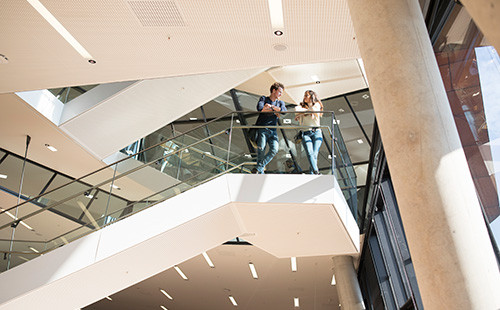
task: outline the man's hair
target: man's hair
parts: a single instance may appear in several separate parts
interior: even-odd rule
[[[273,91],[273,90],[281,88],[284,90],[285,88],[283,84],[279,82],[276,82],[272,84],[270,88],[270,93],[274,92]]]

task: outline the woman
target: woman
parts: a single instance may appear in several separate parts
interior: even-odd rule
[[[310,174],[320,174],[317,163],[318,154],[323,140],[321,128],[319,128],[320,124],[320,119],[323,113],[298,113],[295,118],[295,120],[299,120],[301,126],[310,126],[310,129],[306,129],[303,133],[302,143],[306,152],[308,160],[310,164]],[[296,107],[296,111],[300,112],[313,111],[323,111],[323,105],[315,92],[311,90],[307,90],[304,95],[303,101],[300,104],[300,106]]]

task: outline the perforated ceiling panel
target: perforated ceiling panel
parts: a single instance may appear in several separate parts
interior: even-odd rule
[[[273,34],[267,0],[237,1],[232,0],[202,1],[198,0],[154,1],[80,0],[65,1],[55,0],[40,0],[43,4],[98,62],[92,66],[74,50],[26,1],[4,0],[0,3],[0,36],[2,40],[2,54],[9,58],[9,64],[1,66],[3,73],[0,77],[0,92],[14,91],[152,78],[298,64],[324,62],[358,58],[359,54],[346,0],[317,0],[313,1],[293,0],[283,1],[284,34],[278,37]],[[287,47],[279,51],[273,47],[278,45]]]
[[[163,27],[184,26],[186,25],[176,4],[174,1],[127,1],[136,16],[143,26]]]

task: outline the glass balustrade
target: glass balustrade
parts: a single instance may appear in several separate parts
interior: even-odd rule
[[[159,137],[160,142],[144,149],[144,143],[139,141],[122,151],[124,158],[115,163],[67,184],[52,183],[43,194],[0,212],[0,250],[6,254],[10,252],[10,267],[74,240],[123,218],[177,195],[226,173],[251,173],[256,165],[256,150],[247,144],[245,132],[253,126],[242,126],[238,120],[238,113],[232,112],[192,129],[177,126],[175,135],[171,137]],[[354,216],[357,214],[357,199],[356,176],[336,121],[332,112],[323,111],[320,124],[323,140],[318,156],[318,166],[321,174],[335,176]],[[265,174],[304,174],[309,172],[309,164],[303,144],[292,141],[298,131],[312,129],[301,125],[294,119],[297,112],[288,112],[280,117],[279,125],[275,126],[279,139],[278,153],[266,167]],[[16,226],[24,240],[14,240],[11,251],[9,238],[12,226]],[[43,232],[44,241],[32,237]],[[50,223],[51,227],[39,227],[40,223]],[[131,149],[138,150],[136,154],[129,154]],[[6,269],[5,263],[0,268]]]

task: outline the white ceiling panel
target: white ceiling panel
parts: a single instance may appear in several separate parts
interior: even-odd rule
[[[98,62],[93,65],[77,53],[41,16],[27,1],[5,0],[0,2],[0,36],[3,42],[0,52],[9,59],[8,64],[2,64],[0,79],[0,92],[6,92],[50,88],[72,85],[82,85],[223,71],[358,58],[359,53],[346,1],[306,1],[293,0],[283,2],[284,22],[284,34],[280,37],[273,35],[267,1],[202,1],[188,0],[166,1],[141,1],[143,6],[137,6],[138,1],[94,0],[77,0],[71,1],[41,0],[42,3],[91,55]],[[276,45],[287,47],[282,51],[275,50]],[[164,9],[168,5],[175,8],[175,12]],[[148,18],[156,18],[151,24],[145,23]],[[157,16],[150,16],[153,10]],[[153,4],[160,7],[152,9]]]

